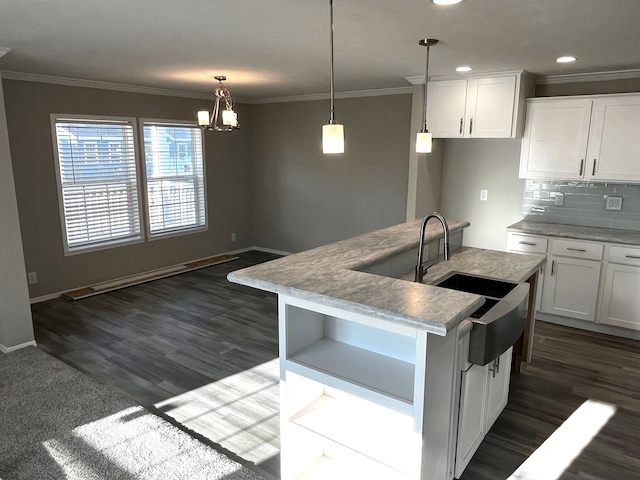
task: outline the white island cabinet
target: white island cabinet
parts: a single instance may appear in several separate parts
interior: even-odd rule
[[[388,322],[290,297],[279,296],[281,394],[282,480],[307,479],[452,479],[454,471],[461,367],[471,325],[465,321],[446,336],[429,334],[424,330]]]
[[[473,455],[474,448],[466,450],[464,461],[456,456],[459,440],[467,442],[467,431],[474,435],[472,443],[479,443],[504,406],[509,383],[509,360],[501,359],[501,375],[490,373],[491,363],[473,369],[481,373],[481,382],[467,381],[469,345],[473,325],[468,317],[486,301],[481,295],[430,285],[456,271],[518,283],[536,276],[545,257],[462,247],[453,248],[450,260],[432,264],[422,283],[412,282],[421,220],[412,221],[229,273],[229,281],[275,293],[279,303],[280,414],[281,426],[281,478],[285,480],[324,479],[355,479],[452,480]],[[424,249],[435,252],[443,234],[441,223],[426,225]],[[479,406],[482,413],[473,428],[461,428],[460,408],[468,412]],[[450,239],[470,224],[449,220]],[[461,387],[467,399],[461,405]]]

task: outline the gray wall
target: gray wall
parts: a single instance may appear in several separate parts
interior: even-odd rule
[[[0,78],[0,350],[4,350],[33,341],[34,338],[21,239],[19,219],[10,152],[1,75]]]
[[[252,133],[255,243],[260,246],[285,251],[296,252],[375,230],[405,221],[407,200],[409,141],[412,96],[408,94],[336,100],[336,119],[345,126],[345,155],[323,155],[321,149],[321,126],[329,121],[329,101],[312,101],[252,105]]]
[[[27,272],[37,272],[38,283],[30,286],[30,297],[37,297],[208,256],[252,245],[251,214],[252,205],[250,141],[251,129],[249,107],[237,106],[242,130],[230,133],[207,132],[205,136],[209,231],[64,257],[56,186],[50,118],[49,113],[78,114],[183,120],[194,120],[197,109],[212,107],[210,101],[20,81],[3,80],[13,168]],[[237,232],[237,242],[230,242],[230,232]]]
[[[447,218],[470,221],[471,226],[465,230],[463,240],[465,245],[481,248],[504,250],[506,246],[506,227],[522,219],[522,204],[525,181],[518,179],[521,139],[449,139],[445,140],[441,212]],[[488,201],[480,201],[480,189],[488,190]]]

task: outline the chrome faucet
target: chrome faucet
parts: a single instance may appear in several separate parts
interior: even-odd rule
[[[435,218],[439,220],[442,225],[444,232],[444,260],[450,260],[449,229],[446,221],[443,216],[436,212],[433,212],[425,217],[421,225],[417,264],[415,268],[415,282],[419,282],[422,283],[424,276],[427,270],[434,262],[432,262],[427,265],[423,260],[424,240],[427,223],[431,218]]]

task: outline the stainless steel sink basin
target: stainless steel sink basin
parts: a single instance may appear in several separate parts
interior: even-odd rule
[[[529,285],[525,283],[510,282],[479,276],[456,272],[452,272],[433,284],[437,286],[476,294],[485,297],[485,304],[469,316],[474,325],[470,334],[469,362],[481,365],[486,365],[511,347],[523,332],[527,315]]]

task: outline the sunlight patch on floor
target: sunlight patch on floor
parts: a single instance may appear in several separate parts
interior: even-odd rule
[[[616,412],[616,406],[607,403],[589,399],[582,404],[509,478],[509,480],[557,480],[563,473],[597,435],[604,426]]]
[[[271,458],[279,453],[279,361],[278,358],[169,399],[156,404],[155,407],[188,428],[218,444],[246,460],[259,464]]]
[[[135,478],[143,480],[151,480],[159,478],[191,478],[222,479],[241,468],[239,464],[231,461],[220,454],[206,447],[182,432],[140,407],[136,406],[87,424],[78,427],[64,437],[47,440],[42,443],[50,458],[54,460],[64,477],[69,479],[90,478]]]

